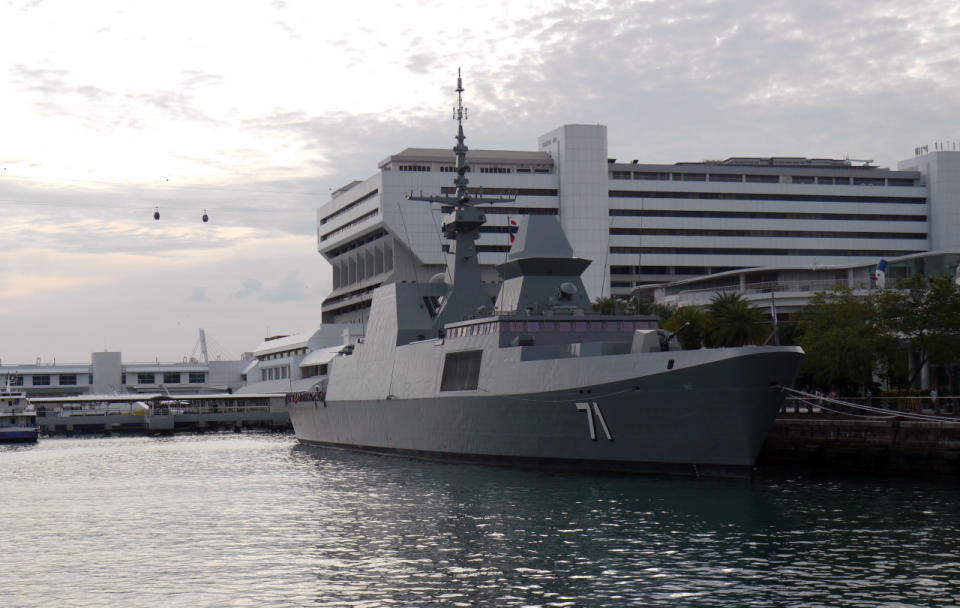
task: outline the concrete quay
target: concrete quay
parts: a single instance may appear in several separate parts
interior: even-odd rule
[[[181,432],[232,431],[238,432],[255,429],[268,430],[287,430],[291,428],[288,413],[264,411],[258,412],[247,411],[243,412],[203,413],[180,412],[182,413],[139,415],[97,414],[64,416],[56,415],[38,417],[38,424],[41,436],[68,436],[92,434],[112,435],[117,434],[134,434],[161,435]]]
[[[946,415],[942,422],[908,420],[897,417],[879,419],[845,418],[841,415],[820,413],[780,414],[761,449],[758,464],[796,464],[839,469],[928,474],[955,476],[960,475],[960,418]]]

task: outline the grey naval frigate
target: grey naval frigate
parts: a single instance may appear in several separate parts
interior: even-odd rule
[[[651,316],[594,314],[580,277],[591,261],[576,257],[555,216],[530,215],[520,222],[514,244],[499,268],[501,283],[482,282],[475,241],[486,218],[482,207],[511,199],[478,197],[468,192],[461,81],[458,76],[455,194],[451,196],[409,196],[410,200],[444,205],[443,235],[450,240],[447,281],[385,284],[375,290],[364,335],[358,343],[346,346],[330,363],[323,397],[290,405],[290,414],[297,438],[304,443],[439,459],[570,468],[742,476],[750,471],[785,395],[781,387],[790,386],[804,351],[791,345],[682,350]]]

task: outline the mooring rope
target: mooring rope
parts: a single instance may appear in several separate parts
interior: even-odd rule
[[[878,414],[883,416],[917,420],[931,422],[938,422],[952,424],[960,424],[960,420],[944,418],[939,416],[908,412],[904,412],[844,401],[826,396],[818,395],[783,386],[783,390],[788,393],[797,396],[817,400],[817,406],[828,411],[836,411],[828,408],[823,408],[822,403],[824,402],[832,404],[836,406],[842,406]]]

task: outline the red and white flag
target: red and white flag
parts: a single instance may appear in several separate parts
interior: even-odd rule
[[[509,242],[512,244],[515,240],[515,235],[516,229],[518,225],[516,221],[509,217],[508,218]]]

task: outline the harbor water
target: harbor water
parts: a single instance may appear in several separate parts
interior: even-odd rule
[[[164,438],[129,437],[41,440],[37,445],[0,447],[0,600],[5,607],[46,606],[578,606],[958,606],[960,599],[960,486],[954,480],[761,470],[753,480],[696,479],[552,472],[433,462],[303,447],[291,435],[250,433],[177,436]]]

